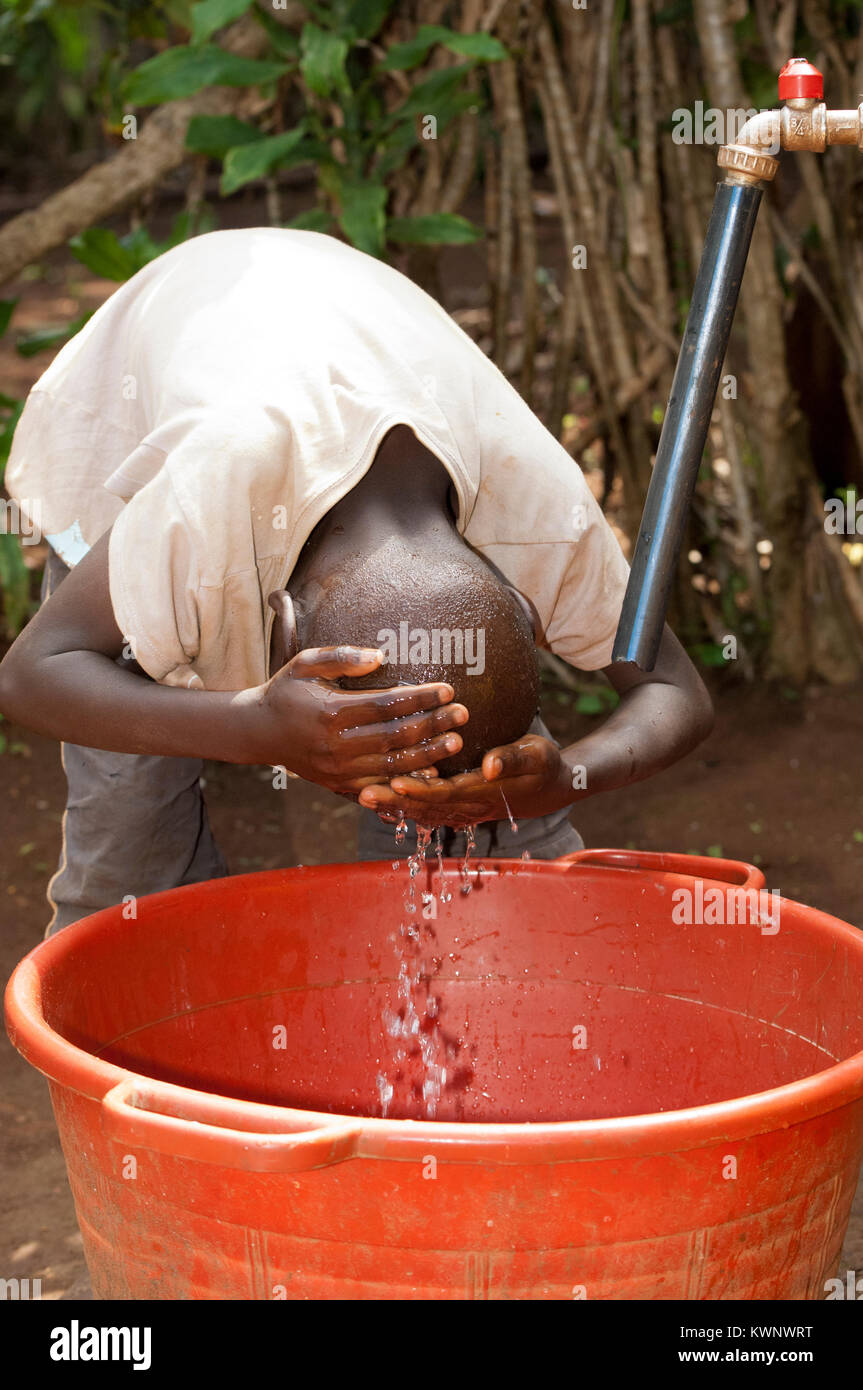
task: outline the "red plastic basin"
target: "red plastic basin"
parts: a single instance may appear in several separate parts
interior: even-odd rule
[[[453,898],[432,923],[440,1025],[451,1042],[453,1064],[435,1121],[381,1116],[377,1079],[394,1047],[381,1019],[397,1002],[394,931],[404,919],[405,866],[362,864],[288,870],[216,881],[139,900],[134,921],[119,907],[96,914],[38,946],[18,967],[7,990],[7,1023],[15,1046],[48,1077],[95,1292],[102,1298],[819,1299],[837,1264],[863,1148],[863,933],[818,911],[783,899],[777,931],[766,917],[711,926],[679,922],[680,888],[704,902],[736,884],[755,891],[764,881],[749,865],[683,856],[590,851],[556,862],[485,861],[481,882],[464,898],[454,862],[445,866]]]

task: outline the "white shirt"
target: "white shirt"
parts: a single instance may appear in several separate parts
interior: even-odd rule
[[[535,603],[550,648],[576,667],[593,670],[608,664],[628,573],[626,561],[579,468],[485,355],[432,298],[390,266],[323,234],[270,228],[216,232],[188,240],[151,263],[115,292],[59,354],[32,389],[18,426],[6,474],[7,487],[24,511],[37,499],[43,530],[62,559],[73,565],[111,525],[109,589],[118,625],[147,674],[164,683],[237,691],[266,681],[272,613],[265,603],[269,592],[285,586],[312,527],[365,475],[386,432],[405,423],[447,468],[458,494],[458,532]]]

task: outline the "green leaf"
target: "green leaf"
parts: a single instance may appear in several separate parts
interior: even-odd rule
[[[275,80],[288,70],[284,64],[271,61],[261,61],[227,53],[216,45],[205,44],[191,47],[174,47],[146,61],[131,73],[122,90],[123,99],[130,104],[142,106],[153,105],[192,95],[209,85],[248,86]]]
[[[377,152],[375,160],[375,175],[380,179],[385,179],[404,164],[410,150],[417,146],[419,138],[413,122],[409,121],[401,121],[377,143]]]
[[[575,702],[575,708],[580,713],[590,715],[597,715],[602,713],[604,709],[603,702],[598,694],[590,694],[586,693],[578,696]]]
[[[406,42],[393,45],[380,66],[384,70],[408,70],[418,66],[424,61],[433,46],[440,43],[450,50],[475,62],[489,62],[500,61],[508,56],[507,50],[500,41],[485,33],[461,34],[445,27],[424,25],[420,27],[415,36]]]
[[[279,23],[273,15],[257,7],[254,12],[254,17],[267,32],[272,48],[281,56],[296,61],[299,55],[299,37],[293,31]]]
[[[191,12],[193,5],[193,0],[162,0],[161,7],[172,23],[188,30],[191,30]]]
[[[416,84],[406,99],[391,115],[391,122],[413,119],[417,115],[433,114],[441,121],[441,107],[456,95],[470,69],[469,65],[462,64],[435,72]],[[461,93],[466,105],[476,103],[476,95],[472,93]]]
[[[241,145],[228,151],[224,161],[220,190],[225,197],[252,180],[263,177],[277,167],[287,168],[314,159],[322,148],[315,142],[307,140],[305,127],[300,126],[291,131],[263,138],[253,143]]]
[[[13,312],[18,302],[17,298],[12,300],[0,300],[0,337],[7,331]]]
[[[471,34],[457,34],[443,41],[445,47],[457,54],[468,58],[475,62],[496,62],[504,60],[509,56],[507,49],[499,40],[487,33],[473,33]]]
[[[350,88],[345,69],[348,46],[347,40],[339,34],[324,30],[313,24],[305,24],[301,34],[301,53],[300,66],[303,77],[309,89],[317,95],[324,97],[338,91],[347,92]]]
[[[332,225],[333,219],[330,213],[322,208],[312,208],[300,213],[288,222],[286,226],[292,229],[328,232]]]
[[[235,147],[261,139],[261,132],[255,127],[233,116],[193,116],[189,122],[186,133],[185,146],[188,150],[213,157],[223,158],[227,151]]]
[[[15,429],[19,418],[23,410],[24,402],[14,400],[8,397],[3,397],[3,406],[9,413],[0,430],[0,478],[1,480],[7,462]]]
[[[427,56],[433,46],[444,36],[455,32],[440,26],[423,25],[410,40],[392,45],[380,65],[382,70],[408,70],[420,65]]]
[[[607,713],[616,707],[619,702],[619,697],[612,689],[597,685],[596,689],[584,691],[575,698],[574,705],[577,712],[589,715],[598,715]]]
[[[691,653],[706,667],[721,667],[727,665],[722,645],[712,642],[704,642],[693,645],[690,649]]]
[[[216,224],[214,212],[208,204],[202,204],[195,210],[184,210],[177,214],[172,224],[171,231],[166,242],[160,244],[159,255],[196,235],[204,234],[214,229]]]
[[[38,330],[22,339],[16,345],[16,351],[21,356],[27,358],[35,355],[39,352],[59,345],[65,342],[75,335],[87,322],[94,311],[90,310],[81,315],[71,323],[62,328],[47,328]]]
[[[92,17],[81,13],[83,7],[64,7],[55,5],[41,7],[45,21],[56,39],[60,53],[60,65],[65,73],[80,75],[86,71],[87,61],[93,44]],[[33,13],[28,19],[37,17]]]
[[[113,231],[105,228],[91,227],[81,234],[71,239],[68,245],[74,256],[95,274],[103,278],[123,282],[135,274],[139,266],[133,251],[123,244]]]
[[[338,221],[349,240],[356,248],[379,257],[383,252],[385,231],[385,210],[388,194],[386,187],[366,180],[345,180],[340,181],[341,212]]]
[[[139,225],[134,231],[121,238],[121,245],[130,253],[134,267],[133,274],[161,254],[164,248],[155,242],[145,226]]]
[[[324,28],[332,28],[340,23],[340,17],[338,14],[334,14],[323,5],[318,5],[312,0],[299,0],[305,10],[314,16]]]
[[[203,42],[219,29],[242,16],[251,6],[253,0],[202,0],[202,2],[194,5],[191,12],[192,24],[192,41],[197,44]]]
[[[439,244],[464,244],[474,242],[483,236],[482,230],[463,216],[451,213],[437,213],[425,215],[390,219],[387,224],[387,238],[398,243],[434,245]]]
[[[13,639],[24,625],[29,614],[29,572],[24,562],[18,539],[15,535],[0,531],[0,603],[7,636]]]
[[[393,0],[355,0],[348,13],[346,23],[358,38],[368,39],[375,36],[383,24],[393,6]]]
[[[210,230],[214,221],[212,213],[209,209],[201,209],[193,219],[188,212],[182,212],[175,217],[168,240],[156,242],[145,227],[141,226],[120,239],[114,232],[106,228],[94,227],[71,239],[69,245],[75,257],[96,274],[120,282],[127,280],[148,263],[190,236],[194,221],[195,231]]]

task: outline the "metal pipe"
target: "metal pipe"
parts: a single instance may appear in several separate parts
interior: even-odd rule
[[[703,451],[752,234],[762,194],[759,184],[718,184],[716,194],[648,492],[611,660],[635,663],[642,670],[653,670],[660,645],[669,595]]]
[[[791,59],[779,74],[779,98],[786,103],[780,110],[756,114],[745,124],[734,142],[722,147],[717,158],[724,177],[717,190],[636,545],[612,655],[613,662],[629,662],[648,672],[654,668],[662,636],[668,599],[681,548],[688,511],[697,478],[741,282],[764,182],[774,179],[779,148],[822,151],[830,144],[855,145],[863,151],[863,103],[854,111],[828,111],[823,102],[823,78],[805,59]]]

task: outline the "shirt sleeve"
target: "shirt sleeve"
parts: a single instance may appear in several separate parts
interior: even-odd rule
[[[114,524],[109,544],[109,588],[115,619],[137,662],[153,679],[168,684],[199,688],[203,683],[193,667],[200,650],[200,625],[197,599],[198,577],[190,530],[167,469],[163,469],[127,503]]]
[[[546,639],[551,650],[576,668],[596,671],[610,664],[613,646],[629,575],[629,567],[615,534],[589,490],[584,487],[583,524],[576,540],[569,548],[569,555],[546,630]]]

